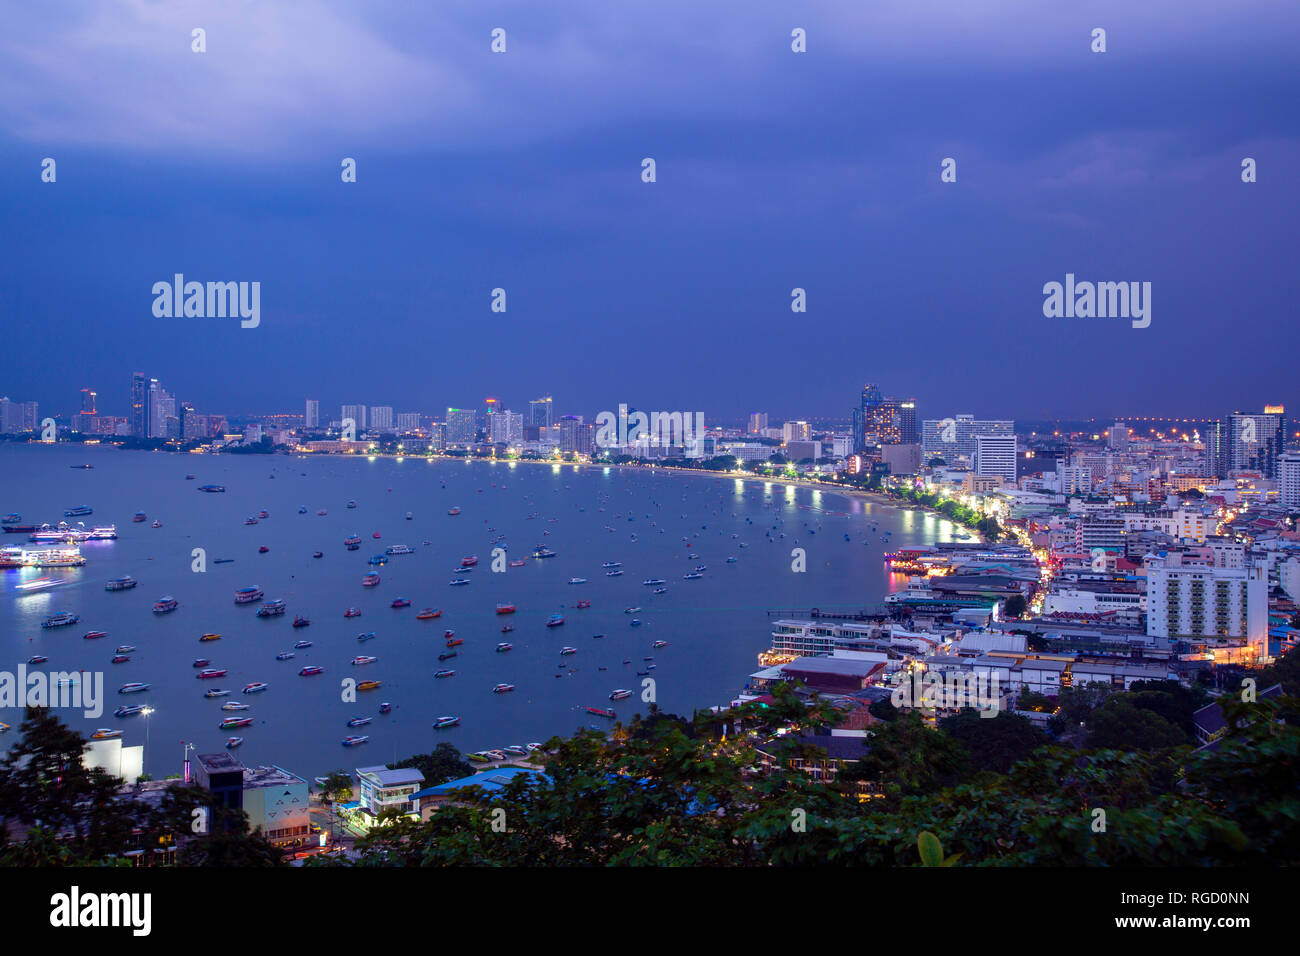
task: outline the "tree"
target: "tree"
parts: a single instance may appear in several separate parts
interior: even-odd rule
[[[459,750],[450,743],[440,742],[430,754],[417,755],[389,765],[389,769],[410,768],[417,769],[424,775],[423,786],[433,786],[472,775],[476,769],[467,761],[463,759]]]
[[[1004,604],[1004,611],[1007,618],[1018,619],[1024,614],[1027,609],[1028,605],[1026,600],[1022,594],[1017,593],[1008,598]]]
[[[1091,749],[1113,749],[1129,751],[1152,751],[1186,744],[1186,735],[1174,724],[1154,711],[1138,707],[1126,699],[1115,699],[1093,712],[1088,719],[1087,747]]]
[[[955,715],[940,722],[940,729],[963,745],[968,752],[973,772],[992,771],[1001,774],[1007,773],[1013,765],[1027,757],[1046,742],[1045,736],[1026,718],[1013,714],[999,713],[992,718],[983,717],[975,710],[968,708]]]

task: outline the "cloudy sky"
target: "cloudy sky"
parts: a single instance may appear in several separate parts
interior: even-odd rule
[[[562,411],[591,414],[624,401],[646,408],[705,410],[714,419],[762,409],[782,418],[845,415],[865,381],[918,401],[925,417],[965,412],[1026,418],[1214,414],[1281,401],[1300,408],[1295,368],[1300,147],[1300,6],[1267,0],[1052,4],[983,0],[804,0],[795,4],[712,0],[501,2],[50,2],[10,7],[0,39],[1,394],[69,412],[81,386],[97,389],[102,411],[125,415],[130,372],[145,371],[203,411],[261,412],[356,401],[429,412],[498,395],[510,407],[549,391]],[[1042,286],[1069,273],[1082,280],[1151,282],[1151,327],[1136,330],[1124,319],[1044,318]],[[178,272],[189,280],[261,282],[261,326],[243,330],[236,319],[155,318],[151,287]],[[1242,158],[1258,161],[1258,183],[1241,182]],[[340,181],[342,158],[357,160],[357,183]],[[956,158],[957,182],[939,181],[943,158]],[[793,288],[806,289],[807,313],[790,311]],[[656,160],[657,182],[641,182],[643,158]],[[807,53],[792,52],[792,29],[806,30]],[[507,312],[490,311],[496,287],[506,289]],[[41,182],[44,158],[56,160],[56,183]],[[491,52],[493,29],[505,29],[506,53]],[[193,29],[206,30],[206,53],[191,51]],[[1106,29],[1106,53],[1092,52],[1094,28]]]

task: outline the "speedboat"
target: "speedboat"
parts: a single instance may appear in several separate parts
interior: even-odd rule
[[[416,616],[417,620],[437,619],[442,614],[440,609],[427,608],[420,611]]]
[[[218,633],[206,633],[201,635],[199,639],[200,642],[209,642],[219,640],[222,636]]]
[[[348,500],[346,507],[349,509],[355,509],[357,506],[357,502],[354,500]]]
[[[285,661],[293,659],[296,655],[290,651],[288,652],[281,652],[276,655],[276,661]]]
[[[342,739],[342,745],[346,747],[354,747],[365,743],[369,740],[368,736],[362,735],[360,736],[348,736]]]
[[[542,748],[542,744],[539,742],[531,742],[525,745],[527,751],[532,752],[540,751]]]
[[[147,520],[147,516],[145,512],[139,511],[141,512],[136,512],[133,516],[132,521],[136,523],[140,523]]]
[[[299,676],[313,676],[323,673],[323,667],[314,665],[309,665],[300,669]]]
[[[591,607],[591,600],[578,600],[576,607],[579,609],[585,609]]]
[[[292,625],[295,628],[299,628],[311,625],[311,622],[309,618],[300,615],[296,615]]]
[[[352,659],[352,665],[362,665],[374,663],[377,659],[375,656],[359,655]]]
[[[119,694],[137,693],[145,691],[149,689],[151,685],[149,683],[137,682],[131,682],[123,685],[119,690]]]
[[[363,578],[362,583],[363,587],[376,587],[381,581],[380,575],[373,573],[368,573]]]
[[[196,674],[196,679],[213,679],[224,676],[228,673],[228,670],[223,668],[216,668],[214,669],[205,669]]]
[[[313,554],[313,558],[318,559],[323,557],[323,552],[319,551],[315,551]]]
[[[553,627],[563,625],[565,621],[564,617],[559,614],[554,614],[550,616],[546,622],[546,627]]]
[[[496,605],[496,613],[499,615],[511,614],[516,612],[516,606],[512,603],[505,603]]]
[[[633,619],[630,623],[630,625],[636,627],[641,626],[643,622],[638,619]]]
[[[499,653],[507,652],[513,649],[513,645],[511,643],[503,642],[496,645],[496,651]]]
[[[119,655],[112,656],[111,663],[116,664],[129,662],[131,658],[129,655]]]
[[[379,714],[387,714],[391,712],[392,708],[392,704],[388,702],[382,702],[379,707]]]
[[[662,648],[667,646],[669,642],[662,640],[657,640],[651,645],[655,648]]]
[[[152,522],[151,527],[156,529],[163,527],[162,522],[158,519],[156,519]]]
[[[514,625],[507,624],[500,629],[503,634],[512,632],[514,629]]]
[[[298,512],[300,514],[304,514],[308,513],[308,509],[305,505],[299,507]]]
[[[528,752],[522,745],[511,745],[501,748],[507,755],[520,756],[526,756]]]
[[[560,651],[560,655],[565,656],[575,654],[577,653],[577,649],[573,647],[569,647],[565,646]]]
[[[84,635],[84,639],[91,640],[96,639],[100,639],[107,636],[107,632],[100,630],[93,630],[88,632]]]
[[[270,548],[264,545],[259,547],[259,553],[268,553]]]
[[[27,662],[30,665],[35,665],[45,663],[49,660],[47,656],[37,654],[39,655],[32,655]]]
[[[243,689],[243,694],[248,694],[267,691],[268,685],[263,682],[253,682],[246,685]]]
[[[193,661],[192,667],[199,668],[208,667],[211,663],[210,659],[201,658]]]
[[[621,576],[624,572],[620,569],[615,569],[606,572],[606,576]]]
[[[666,583],[663,579],[651,578],[652,579],[647,579],[642,582],[644,586],[656,586],[663,585]]]
[[[247,525],[254,525],[260,523],[256,517],[250,516],[245,519],[244,524]]]
[[[472,555],[461,559],[461,568],[467,568],[476,566],[478,563],[478,559],[477,555]]]
[[[471,583],[469,579],[457,578],[452,580],[448,583],[452,586],[458,586],[467,585]]]
[[[653,593],[658,594],[662,594],[667,593],[668,590],[667,587],[656,587]]]
[[[607,561],[602,564],[602,568],[606,569],[606,570],[619,568],[622,567],[622,562]]]
[[[354,717],[346,722],[348,727],[356,727],[365,725],[371,723],[374,718],[367,716],[363,717]]]
[[[435,719],[433,726],[436,729],[451,727],[458,725],[460,721],[460,716],[442,716]]]
[[[227,689],[215,688],[205,692],[204,697],[207,698],[215,698],[228,695],[229,691]]]
[[[114,710],[114,716],[121,718],[132,716],[142,713],[147,708],[143,705],[123,705]]]
[[[447,511],[449,516],[456,516],[461,513],[461,509],[457,507],[453,507]]]
[[[390,606],[393,608],[403,608],[408,607],[412,604],[410,600],[402,597],[400,597],[393,599]]]
[[[357,638],[359,642],[365,642],[373,639],[377,636],[375,632],[364,632],[366,633],[359,634]]]
[[[236,701],[230,701],[222,704],[220,708],[224,711],[240,711],[249,709],[250,705]]]
[[[458,652],[452,651],[446,651],[448,652],[443,652],[438,655],[438,660],[441,662],[458,656]]]
[[[228,729],[238,727],[246,727],[252,725],[254,719],[247,717],[230,717],[222,720],[219,725],[219,729]]]
[[[625,689],[617,689],[608,696],[612,700],[622,700],[631,697],[632,691]]]
[[[701,579],[703,575],[698,572],[690,572],[683,575],[683,579],[690,580]]]
[[[244,738],[239,736],[232,736],[227,740],[225,745],[226,749],[235,749],[242,745],[244,741]]]
[[[509,567],[517,568],[520,567],[524,567],[526,564],[526,560],[522,559],[517,559],[508,562]]]
[[[294,644],[294,649],[303,649],[308,648],[312,646],[312,642],[305,640],[300,640]]]
[[[450,669],[444,669],[435,672],[433,676],[439,679],[449,678],[455,675],[455,671]]]
[[[356,617],[361,615],[361,610],[356,608],[348,608],[345,612],[345,618],[349,618]]]
[[[587,583],[586,578],[574,577],[567,582],[571,585],[579,585]]]
[[[641,607],[627,607],[624,612],[626,614],[632,614],[637,613],[641,611]]]
[[[123,731],[119,729],[102,728],[95,731],[91,736],[91,740],[102,740],[118,738],[123,735]]]
[[[507,683],[497,683],[492,689],[492,693],[506,693],[511,692],[515,689],[515,685]]]

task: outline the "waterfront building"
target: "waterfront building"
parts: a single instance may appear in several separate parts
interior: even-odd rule
[[[319,400],[313,399],[307,399],[305,404],[304,427],[309,429],[318,428],[320,424],[320,416],[319,414],[320,404]]]

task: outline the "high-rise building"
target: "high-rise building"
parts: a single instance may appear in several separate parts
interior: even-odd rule
[[[320,405],[319,400],[313,399],[307,399],[305,405],[304,428],[318,428],[320,423],[319,411]]]
[[[1285,420],[1284,407],[1280,406],[1267,406],[1262,414],[1234,413],[1228,418],[1228,431],[1229,471],[1257,471],[1267,478],[1276,477],[1277,458],[1285,449]]]
[[[523,430],[524,426],[523,415],[509,410],[503,410],[494,413],[491,418],[491,426],[490,440],[494,443],[515,444],[523,442]]]
[[[761,434],[768,426],[769,417],[768,413],[754,412],[749,415],[748,434],[755,435]]]
[[[393,410],[391,406],[374,406],[369,409],[369,427],[374,430],[385,431],[392,431],[393,427]]]
[[[1277,462],[1277,477],[1279,497],[1279,501],[1283,506],[1294,509],[1300,509],[1300,453],[1292,452],[1286,452],[1279,456]]]
[[[37,430],[39,421],[38,403],[34,402],[14,402],[6,397],[0,399],[0,433],[9,434],[16,434],[25,433]]]
[[[479,427],[484,429],[490,437],[492,433],[492,418],[500,409],[500,405],[498,399],[494,397],[486,397],[484,406],[479,423]]]
[[[976,474],[981,477],[997,477],[1002,479],[1004,483],[1012,485],[1016,484],[1016,437],[1012,435],[976,435],[975,467]]]
[[[1195,564],[1183,565],[1180,552],[1171,552],[1165,556],[1147,556],[1147,635],[1173,640],[1199,637],[1244,638],[1253,646],[1259,659],[1266,657],[1268,580],[1263,567],[1221,568]]]
[[[809,441],[811,434],[811,427],[807,421],[791,421],[784,423],[782,436],[783,442],[788,444],[793,441]]]
[[[535,426],[548,427],[554,423],[553,413],[552,398],[549,394],[545,396],[529,402],[529,415],[527,424]]]
[[[395,426],[398,432],[412,432],[420,430],[419,413],[413,412],[399,413],[395,416]]]
[[[358,433],[367,427],[367,406],[363,404],[353,404],[349,405],[343,405],[341,411],[341,416],[345,423],[350,419],[354,424],[356,432]]]
[[[179,420],[177,413],[175,398],[166,391],[156,379],[150,379],[147,402],[148,420],[147,437],[154,439],[164,439],[179,437]],[[169,426],[169,420],[176,424]]]
[[[477,436],[477,412],[473,409],[461,409],[448,407],[445,428],[445,442],[447,446],[470,445],[475,443]]]
[[[969,461],[974,458],[976,451],[976,436],[981,435],[1014,435],[1014,420],[977,420],[968,414],[961,414],[952,418],[925,420],[922,424],[921,442],[923,454],[926,460],[938,455],[951,465],[960,457]]]
[[[132,374],[130,407],[131,411],[130,418],[131,434],[137,437],[148,437],[148,400],[149,378],[142,373],[136,372]]]
[[[860,405],[860,414],[853,417],[854,433],[860,449],[869,444],[909,444],[918,441],[915,401],[884,397],[879,387],[868,383],[863,390]]]
[[[1125,422],[1116,422],[1107,430],[1107,442],[1110,449],[1121,452],[1127,451],[1129,444],[1129,429]]]

